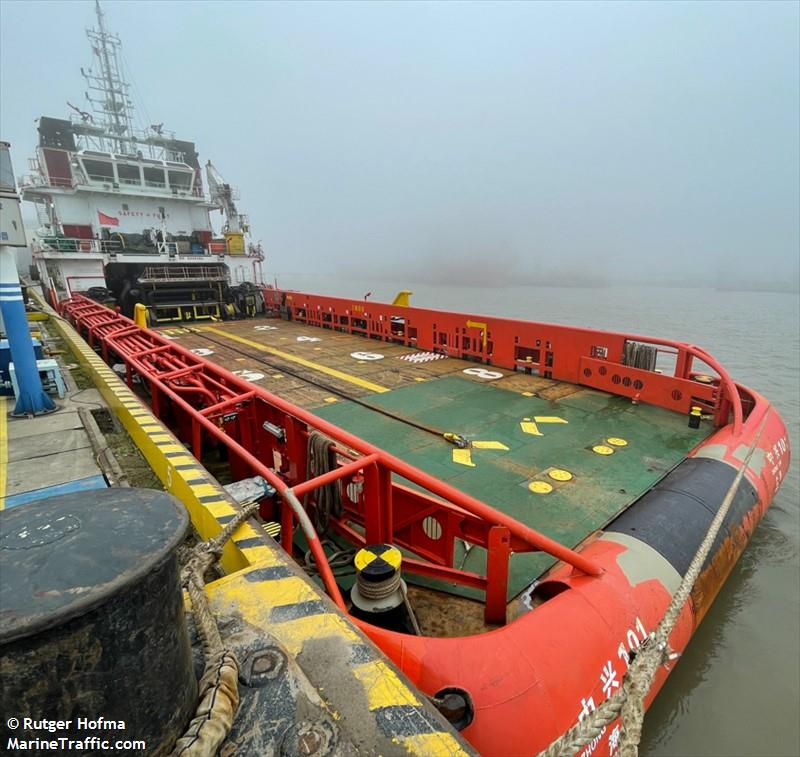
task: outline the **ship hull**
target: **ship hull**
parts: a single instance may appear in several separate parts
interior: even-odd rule
[[[643,338],[588,330],[267,290],[264,305],[284,319],[239,325],[158,332],[137,328],[121,317],[111,324],[104,310],[78,297],[63,309],[108,361],[124,361],[130,378],[148,383],[153,409],[201,459],[224,447],[233,481],[258,472],[280,490],[309,488],[305,454],[309,428],[327,434],[352,461],[341,467],[346,511],[335,532],[359,544],[392,541],[427,559],[403,562],[421,585],[485,597],[485,623],[481,633],[413,636],[355,621],[422,692],[433,697],[454,689],[462,693],[472,713],[462,732],[482,755],[535,754],[617,691],[631,658],[658,624],[751,446],[755,449],[721,531],[671,635],[670,646],[677,655],[684,650],[767,509],[789,467],[786,427],[773,407],[758,393],[733,383],[722,367],[713,379],[692,370],[692,358],[716,367],[710,355],[686,344],[660,342],[678,353],[672,376],[621,362],[626,344]],[[365,404],[392,412],[393,420],[386,447],[414,437],[408,423],[422,425],[404,397],[427,398],[422,411],[429,421],[437,415],[435,386],[453,387],[438,372],[445,362],[461,374],[483,361],[486,373],[467,373],[470,382],[508,382],[527,403],[548,402],[552,415],[576,433],[572,460],[590,461],[590,468],[559,467],[572,475],[555,499],[536,499],[542,488],[529,486],[553,469],[536,463],[521,471],[510,448],[493,447],[526,488],[525,500],[541,522],[551,503],[583,502],[587,507],[616,479],[596,466],[601,458],[622,465],[656,432],[638,434],[634,419],[686,422],[693,403],[701,403],[705,420],[697,438],[672,429],[664,449],[682,439],[676,464],[653,468],[651,481],[620,508],[584,526],[575,549],[564,548],[502,510],[515,492],[486,504],[448,485],[454,474],[464,492],[481,484],[473,474],[482,465],[438,444],[426,451],[436,478],[327,419],[337,413],[345,420]],[[484,575],[456,568],[453,549],[459,539],[485,551]],[[281,522],[281,542],[288,553],[294,550],[292,514],[275,502],[264,505],[261,516]],[[615,754],[620,724],[612,722],[581,754]],[[532,410],[531,416],[509,421],[518,440],[549,438],[535,425],[547,422]],[[579,436],[593,404],[604,423],[618,419],[593,446]],[[544,571],[529,570],[523,591],[514,589],[514,559],[547,555]],[[398,360],[427,371],[404,384],[406,368],[365,368],[390,358],[394,349]],[[483,388],[472,396],[484,416],[494,414],[488,393],[510,390]],[[645,704],[649,704],[668,676],[671,666],[661,667]],[[455,420],[470,409],[450,393],[450,413]],[[619,438],[619,417],[626,417],[628,440]],[[435,466],[452,454],[453,469]],[[654,449],[642,449],[642,460],[653,460]],[[571,394],[563,389],[570,382],[580,390]],[[361,423],[364,435],[380,433]],[[571,425],[570,411],[584,414]],[[325,582],[337,602],[338,589]],[[394,390],[381,382],[398,381]]]

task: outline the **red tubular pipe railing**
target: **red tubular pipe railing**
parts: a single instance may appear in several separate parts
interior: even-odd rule
[[[210,406],[206,407],[199,411],[201,415],[208,416],[213,413],[218,412],[226,408],[252,399],[255,395],[254,390],[243,394],[234,396]]]
[[[345,298],[330,297],[301,292],[291,292],[291,302],[286,302],[296,321],[317,326],[322,326],[315,314],[324,303],[323,311],[329,312],[328,306],[333,306],[340,316],[349,313],[350,322],[344,331],[379,336],[386,339],[398,338],[386,330],[386,323],[390,324],[392,315],[401,315],[418,323],[420,317],[438,315],[445,319],[456,316],[461,319],[465,317],[484,324],[486,332],[512,325],[520,327],[567,331],[578,336],[589,336],[601,343],[604,336],[651,344],[676,350],[678,354],[678,365],[687,361],[681,357],[700,359],[719,374],[724,393],[719,400],[727,399],[731,405],[734,417],[733,432],[736,436],[742,433],[744,417],[742,403],[736,384],[723,366],[703,349],[691,344],[643,335],[578,327],[568,327],[549,323],[520,321],[471,313],[456,313],[436,309],[392,306],[386,303],[353,301]],[[376,331],[369,326],[366,331],[352,328],[352,320],[359,317],[353,306],[370,309],[369,322],[375,322],[381,317],[383,326]],[[415,347],[418,341],[405,336],[399,338],[410,347]],[[267,303],[276,291],[262,290]],[[490,359],[489,363],[510,369],[515,366],[493,363]],[[608,364],[626,367],[614,360]],[[614,393],[613,389],[604,387],[603,391]],[[686,375],[677,378],[690,378]]]
[[[162,385],[160,389],[175,402],[189,412],[193,419],[215,438],[230,448],[259,475],[266,479],[281,495],[291,508],[288,498],[294,494],[289,486],[278,476],[207,418],[194,412],[194,408],[166,385]],[[328,594],[339,607],[346,612],[346,606],[340,592],[318,536],[312,526],[309,533],[304,527],[304,534],[314,558],[319,573]]]
[[[379,448],[304,409],[300,408],[258,386],[256,394],[268,404],[300,421],[321,431],[335,440],[350,447],[365,456],[374,454],[378,455],[378,461],[391,471],[487,521],[508,528],[510,533],[536,549],[543,551],[589,575],[598,576],[602,574],[600,566],[571,549],[522,524],[511,517],[410,465]],[[240,379],[214,363],[214,370],[223,375],[228,374],[232,383],[238,383]],[[174,345],[178,352],[194,359],[199,357],[182,347]]]
[[[492,524],[506,527],[512,535],[536,549],[543,551],[588,575],[597,576],[602,575],[602,568],[593,561],[530,528],[490,506],[439,480],[332,424],[259,387],[256,391],[257,396],[276,409],[324,433],[340,443],[348,446],[365,456],[376,455],[376,461],[393,472]],[[161,390],[181,406],[216,439],[235,450],[238,455],[283,495],[290,487],[257,459],[205,417],[163,382],[167,379],[202,368],[206,361],[181,346],[169,343],[173,350],[196,364],[180,371],[172,371],[162,375],[150,374],[150,367],[125,355],[121,345],[116,345],[116,349],[123,359],[135,364],[136,370],[161,386]],[[234,387],[245,385],[240,379],[217,364],[208,364],[216,374],[222,376]],[[142,329],[152,341],[164,344],[169,342],[153,332]],[[328,565],[320,546],[321,556],[315,555],[323,578],[323,564]],[[339,592],[331,575],[331,586],[325,585],[329,592]],[[140,327],[133,324],[134,331]]]
[[[365,457],[356,459],[352,462],[341,466],[335,469],[295,485],[292,488],[295,494],[298,498],[304,495],[308,492],[312,491],[356,472],[373,463],[378,462],[379,458],[377,454],[372,454]]]

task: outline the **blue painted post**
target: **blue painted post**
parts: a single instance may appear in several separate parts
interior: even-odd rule
[[[13,248],[27,246],[20,211],[20,202],[16,190],[8,143],[0,141],[0,307],[19,389],[16,405],[12,415],[17,416],[42,414],[56,409],[53,400],[44,392],[39,374],[21,291]]]

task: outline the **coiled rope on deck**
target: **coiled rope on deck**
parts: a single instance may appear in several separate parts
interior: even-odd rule
[[[170,757],[204,757],[216,753],[230,732],[239,705],[238,682],[239,665],[234,653],[223,645],[216,622],[209,605],[205,587],[204,574],[221,556],[224,546],[239,526],[258,510],[259,502],[243,505],[241,512],[234,517],[217,536],[195,546],[193,553],[182,572],[182,584],[191,599],[193,616],[205,659],[204,671],[198,686],[199,701],[194,716],[183,735],[178,739]]]
[[[769,407],[751,445],[723,501],[661,621],[640,647],[632,661],[619,690],[585,718],[540,752],[538,757],[571,757],[601,735],[605,727],[620,716],[622,725],[619,744],[619,757],[637,757],[645,711],[644,702],[660,666],[674,658],[667,641],[691,592],[726,517],[766,424]]]
[[[331,438],[320,432],[312,429],[308,435],[306,480],[313,478],[336,469],[337,465],[336,453],[333,448],[335,443]],[[318,487],[314,496],[316,505],[314,519],[317,533],[322,535],[327,532],[331,515],[337,517],[341,515],[341,498],[338,481]],[[306,493],[303,504],[307,505],[309,493]]]
[[[382,600],[394,594],[401,586],[401,574],[399,569],[386,579],[380,581],[358,580],[358,591],[364,598],[372,600]]]

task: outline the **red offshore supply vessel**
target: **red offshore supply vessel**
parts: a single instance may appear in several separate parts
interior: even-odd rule
[[[708,352],[690,344],[634,335],[411,307],[403,295],[392,305],[267,288],[262,291],[268,319],[151,331],[80,295],[62,303],[62,311],[107,361],[125,363],[128,379],[182,442],[222,480],[237,481],[260,475],[271,486],[259,512],[285,550],[320,578],[325,589],[421,691],[438,701],[455,696],[451,721],[482,755],[535,754],[615,693],[636,650],[658,623],[752,445],[756,448],[722,527],[669,641],[674,653],[683,651],[774,496],[790,463],[786,429],[777,412],[763,396],[736,383]],[[615,754],[620,726],[612,723],[581,754]],[[373,582],[396,592],[384,604],[370,591]],[[669,673],[662,666],[647,701],[651,701]]]
[[[187,468],[208,492],[245,485],[259,504],[252,538],[238,541],[242,551],[266,544],[309,578],[304,602],[274,606],[263,628],[309,676],[332,712],[351,695],[314,678],[297,643],[298,622],[322,641],[334,631],[369,637],[413,686],[393,705],[385,679],[371,685],[368,708],[392,735],[388,747],[365,743],[357,752],[463,754],[460,740],[432,742],[432,720],[413,720],[431,701],[465,741],[484,755],[534,755],[618,692],[632,659],[663,616],[740,469],[748,462],[727,515],[668,642],[673,653],[683,651],[778,490],[789,464],[788,436],[782,420],[766,398],[735,381],[709,353],[695,345],[653,337],[414,307],[405,291],[391,305],[266,287],[261,282],[262,252],[244,241],[247,226],[235,208],[231,187],[210,169],[211,199],[205,199],[194,144],[174,139],[154,124],[148,134],[134,134],[122,95],[128,90],[115,61],[118,42],[99,15],[93,43],[101,74],[90,74],[106,123],[78,110],[72,121],[42,119],[36,173],[23,182],[23,196],[37,205],[43,227],[33,252],[45,295],[88,345],[80,361],[102,378],[110,373],[90,351],[125,375],[128,388],[114,407],[144,428],[140,445],[166,488],[184,500],[199,536],[212,537],[233,517],[213,492],[191,503],[177,482]],[[252,723],[268,717],[245,685],[239,694],[248,717],[234,721],[228,741],[241,754],[264,754],[274,747]],[[612,722],[578,754],[615,755],[621,724]],[[257,573],[269,587],[288,576],[271,561],[222,578],[230,584]],[[226,608],[243,623],[255,612],[245,591]],[[215,239],[208,214],[215,206],[226,212],[227,226]],[[326,660],[329,669],[358,668],[363,658]],[[669,675],[662,665],[645,702],[650,703]],[[163,427],[143,420],[142,402]]]

